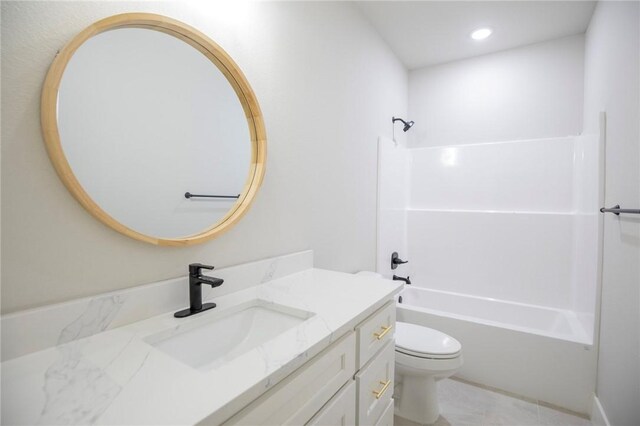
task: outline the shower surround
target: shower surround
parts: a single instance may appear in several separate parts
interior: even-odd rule
[[[398,310],[398,319],[439,329],[461,341],[465,352],[465,363],[458,376],[585,413],[589,410],[594,389],[596,309],[599,281],[601,216],[598,211],[602,197],[602,160],[603,138],[600,134],[567,137],[406,149],[386,139],[379,140],[378,185],[378,271],[388,277],[394,274],[411,277],[412,287],[406,290]],[[395,250],[411,263],[390,271],[390,256]]]

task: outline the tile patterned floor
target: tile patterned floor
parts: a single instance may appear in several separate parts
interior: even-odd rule
[[[522,399],[452,379],[447,379],[438,383],[441,414],[434,426],[491,426],[495,425],[508,426],[591,426],[591,422],[587,419],[541,405],[534,400]],[[396,426],[417,426],[419,425],[396,416],[394,420]]]

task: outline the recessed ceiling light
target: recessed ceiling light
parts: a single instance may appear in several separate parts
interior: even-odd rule
[[[483,40],[489,37],[492,33],[492,29],[488,28],[481,28],[474,31],[470,35],[472,39],[477,40]]]

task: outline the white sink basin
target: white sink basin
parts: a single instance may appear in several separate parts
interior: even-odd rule
[[[191,317],[191,321],[182,326],[147,337],[145,341],[174,358],[199,370],[210,370],[257,347],[305,321],[314,315],[313,313],[281,305],[256,299],[222,311],[215,312],[216,308],[201,314],[201,318]]]

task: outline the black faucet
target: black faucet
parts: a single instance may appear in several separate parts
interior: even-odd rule
[[[216,303],[202,303],[202,296],[201,285],[204,284],[209,285],[213,288],[217,287],[223,284],[223,279],[206,276],[201,274],[201,269],[214,270],[213,266],[206,265],[198,263],[189,264],[189,283],[190,307],[186,309],[177,312],[173,315],[178,318],[181,318],[193,315],[216,307]]]
[[[404,282],[408,285],[412,284],[411,283],[410,278],[408,275],[406,278],[394,275],[393,275],[392,279],[395,280],[403,281]]]

